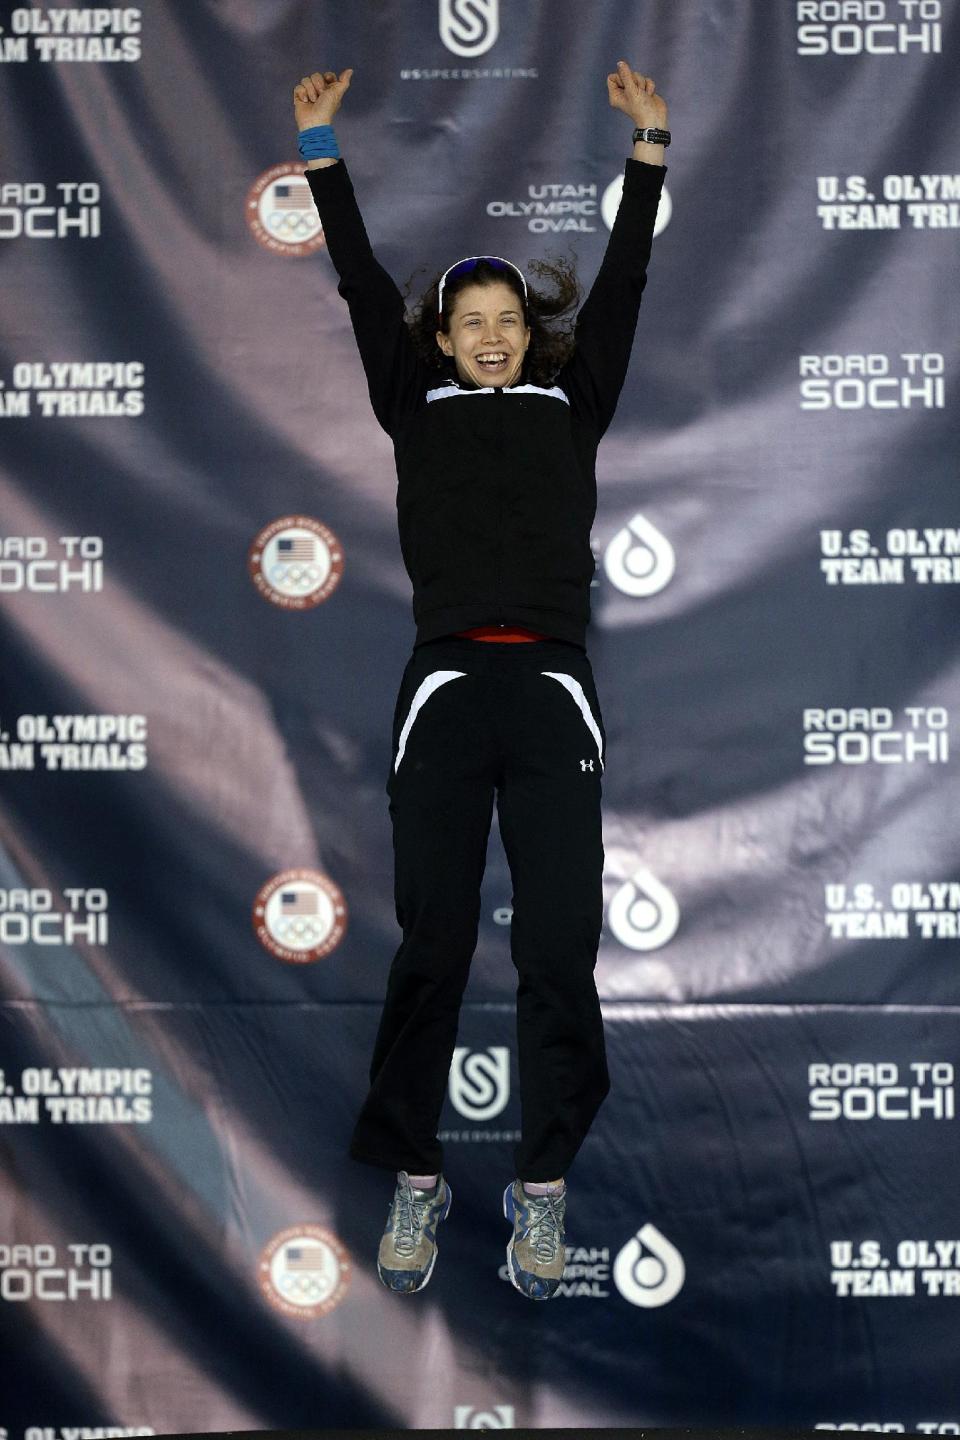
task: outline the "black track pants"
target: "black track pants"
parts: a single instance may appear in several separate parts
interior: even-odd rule
[[[523,1139],[515,1150],[517,1175],[532,1182],[556,1179],[567,1172],[609,1088],[602,1020],[594,976],[602,919],[601,778],[606,756],[605,735],[589,658],[578,646],[559,641],[501,643],[446,637],[416,647],[403,673],[395,714],[388,791],[394,838],[396,912],[404,936],[392,964],[370,1071],[370,1090],[355,1127],[349,1154],[359,1161],[417,1174],[441,1171],[444,1158],[437,1131],[456,1039],[460,1006],[478,936],[480,889],[496,793],[501,835],[512,878],[511,956],[518,973],[517,1025]]]

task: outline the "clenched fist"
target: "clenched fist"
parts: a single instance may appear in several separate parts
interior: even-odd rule
[[[352,78],[353,70],[348,68],[338,76],[334,71],[316,72],[302,78],[293,91],[295,118],[300,131],[319,125],[331,124]]]

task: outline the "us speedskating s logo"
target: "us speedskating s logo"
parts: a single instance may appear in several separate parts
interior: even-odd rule
[[[452,1103],[459,1113],[474,1121],[492,1119],[506,1108],[510,1092],[509,1049],[504,1046],[494,1046],[482,1051],[470,1051],[468,1047],[455,1047],[449,1078],[449,1092]]]
[[[515,1429],[515,1411],[513,1405],[496,1405],[487,1410],[479,1410],[469,1405],[457,1405],[454,1411],[454,1428],[493,1429]]]
[[[439,0],[439,32],[444,45],[455,54],[465,57],[475,57],[484,53],[492,47],[499,35],[499,0]]]
[[[632,1304],[644,1308],[654,1308],[664,1305],[674,1298],[682,1287],[685,1279],[685,1267],[682,1254],[653,1224],[647,1223],[625,1244],[616,1257],[613,1268],[614,1281],[622,1296]]]

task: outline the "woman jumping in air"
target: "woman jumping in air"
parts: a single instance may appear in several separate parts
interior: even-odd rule
[[[395,444],[400,545],[412,586],[416,637],[396,698],[388,788],[395,854],[395,904],[403,937],[392,964],[370,1069],[370,1086],[349,1146],[353,1159],[398,1172],[378,1257],[378,1274],[387,1288],[408,1294],[427,1285],[437,1256],[437,1228],[452,1203],[437,1131],[457,1034],[460,1005],[477,941],[481,884],[495,797],[512,883],[511,957],[518,973],[517,1022],[522,1138],[514,1153],[517,1177],[504,1191],[504,1213],[513,1226],[507,1252],[511,1282],[530,1299],[554,1295],[564,1270],[565,1177],[609,1088],[602,1017],[594,977],[602,920],[601,790],[607,742],[585,640],[595,566],[589,538],[596,508],[596,447],[613,417],[630,359],[665,168],[667,108],[653,81],[620,62],[607,79],[608,101],[635,125],[619,209],[600,269],[570,336],[555,323],[574,306],[579,291],[568,267],[538,263],[530,268],[553,281],[554,292],[538,291],[516,265],[497,256],[470,256],[450,266],[429,288],[411,320],[395,283],[375,259],[331,125],[351,81],[352,69],[307,74],[294,88],[294,107],[306,172],[354,331],[376,418]]]

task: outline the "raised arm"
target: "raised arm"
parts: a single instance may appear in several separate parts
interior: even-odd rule
[[[379,423],[393,437],[406,415],[416,406],[425,389],[422,363],[417,356],[404,318],[404,300],[394,281],[374,256],[343,159],[327,157],[306,160],[306,175],[322,223],[327,249],[339,277],[338,292],[347,302],[374,412]],[[331,70],[306,76],[293,88],[295,119],[300,132],[331,125],[352,79],[353,69],[346,69],[338,76]]]
[[[570,398],[574,408],[602,434],[611,422],[628,368],[647,271],[658,204],[666,170],[663,144],[639,140],[633,144],[632,157],[626,161],[623,194],[601,267],[577,318],[574,352],[557,379]],[[607,79],[609,105],[627,115],[637,128],[667,130],[667,107],[651,78],[633,71],[622,59]]]

